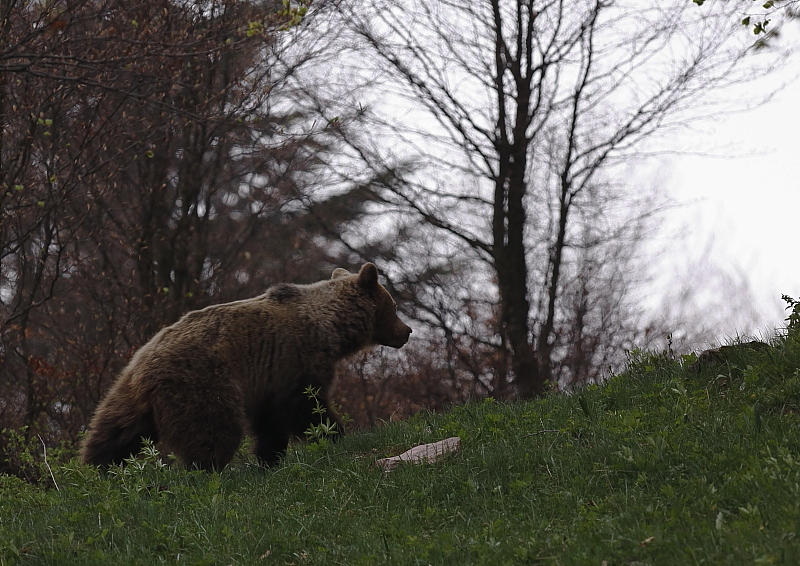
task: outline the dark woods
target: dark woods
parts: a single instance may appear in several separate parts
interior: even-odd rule
[[[259,294],[271,281],[313,281],[343,262],[328,233],[359,211],[342,202],[336,212],[318,221],[310,187],[332,142],[329,129],[289,107],[288,84],[308,59],[284,60],[275,43],[277,32],[292,25],[298,14],[282,7],[235,2],[76,1],[41,3],[3,2],[0,63],[1,172],[0,295],[0,429],[25,429],[25,436],[75,444],[97,402],[131,354],[159,328],[176,320],[184,312],[210,304]],[[0,463],[10,459],[0,443]]]

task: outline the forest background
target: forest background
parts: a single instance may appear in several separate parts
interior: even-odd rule
[[[653,311],[650,263],[657,247],[660,219],[672,203],[657,182],[641,175],[652,157],[680,150],[670,145],[677,131],[748,104],[738,87],[763,78],[785,61],[772,35],[743,33],[736,8],[728,3],[648,2],[483,0],[298,2],[61,0],[47,3],[7,0],[0,10],[0,428],[51,444],[74,446],[97,403],[131,355],[157,331],[191,309],[257,295],[274,282],[310,282],[329,277],[335,267],[355,268],[374,260],[416,333],[400,353],[377,351],[362,355],[341,369],[337,399],[359,427],[479,397],[522,398],[602,380],[636,348],[696,346],[713,338],[708,331],[731,312],[706,313],[702,325],[680,308]],[[0,436],[0,470],[15,473],[6,434]],[[671,305],[689,304],[697,288],[679,283]]]

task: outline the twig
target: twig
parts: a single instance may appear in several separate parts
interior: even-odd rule
[[[545,433],[554,432],[561,432],[560,430],[552,429],[546,429],[542,430],[524,435],[522,438],[525,438]]]
[[[51,468],[48,462],[47,457],[47,451],[46,446],[43,440],[40,435],[36,435],[39,439],[43,446],[44,462],[50,475],[54,485],[57,491],[61,491],[56,481]]]

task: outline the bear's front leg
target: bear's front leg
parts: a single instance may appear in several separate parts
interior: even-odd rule
[[[255,437],[255,452],[260,464],[266,467],[275,466],[285,455],[291,435],[285,421],[282,421],[272,410],[262,412],[251,424],[252,432]]]
[[[271,466],[277,464],[285,454],[291,437],[305,439],[305,433],[310,427],[318,425],[328,419],[334,424],[337,434],[332,437],[335,439],[344,434],[344,428],[337,415],[330,409],[330,405],[324,397],[310,398],[306,393],[306,387],[296,388],[293,393],[268,406],[264,406],[251,421],[251,428],[256,440],[255,452],[262,465]],[[320,414],[316,412],[317,402],[324,408],[324,413]]]

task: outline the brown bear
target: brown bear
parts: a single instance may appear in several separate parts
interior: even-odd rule
[[[176,455],[182,464],[207,470],[223,468],[229,463],[247,431],[255,437],[255,454],[264,465],[274,465],[285,453],[290,437],[301,435],[320,416],[311,414],[315,403],[304,392],[309,385],[321,390],[319,400],[335,420],[328,397],[337,362],[373,344],[401,348],[408,340],[412,330],[397,315],[395,302],[378,280],[377,267],[368,262],[354,275],[341,268],[334,270],[331,279],[308,285],[278,284],[256,298],[216,305],[188,313],[177,322],[161,330],[135,354],[94,413],[82,446],[82,462],[103,466],[120,462],[138,451],[145,436]]]

